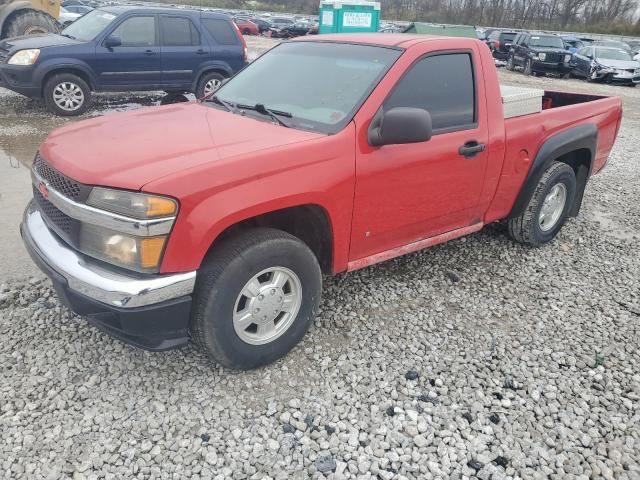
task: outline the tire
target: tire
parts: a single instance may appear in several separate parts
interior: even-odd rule
[[[576,194],[576,179],[574,171],[568,164],[553,162],[543,173],[529,202],[523,213],[516,217],[508,219],[508,231],[511,238],[521,243],[535,247],[543,245],[551,241],[558,233],[566,221]],[[561,209],[557,208],[559,215],[553,222],[554,216],[547,215],[545,221],[541,214],[546,199],[552,192],[564,190],[564,202]]]
[[[524,75],[530,76],[533,75],[532,64],[531,59],[527,59],[525,62],[525,64],[523,70]]]
[[[50,16],[44,12],[36,10],[27,9],[19,11],[10,18],[5,26],[4,31],[7,38],[40,33],[59,33],[59,28],[56,21]]]
[[[194,341],[213,359],[223,366],[236,369],[252,369],[272,362],[288,353],[304,336],[317,313],[322,287],[322,279],[319,264],[313,252],[299,239],[282,231],[268,228],[260,228],[246,231],[225,241],[214,249],[198,272],[192,309],[191,334]],[[248,323],[240,326],[235,317],[250,315],[249,322],[255,318],[266,326],[271,324],[269,319],[274,318],[275,329],[281,327],[281,331],[271,330],[273,338],[265,338],[267,329],[260,333],[258,323]],[[268,272],[277,269],[289,276],[286,284],[274,293],[272,287],[267,285],[274,279]],[[291,308],[289,316],[278,313],[278,308],[284,308],[283,300],[288,295],[296,300],[297,308]],[[258,288],[247,289],[249,282],[262,272],[266,272],[257,284]],[[242,314],[255,306],[256,310]],[[243,295],[250,290],[254,293],[249,295]]]
[[[512,71],[516,70],[515,69],[515,66],[513,57],[511,54],[508,58],[507,63],[507,67],[506,65],[507,70]]]
[[[199,80],[196,89],[195,94],[197,99],[201,99],[208,95],[212,94],[216,90],[209,91],[210,86],[211,88],[210,82],[220,82],[226,78],[224,75],[218,72],[208,72],[203,75]],[[215,89],[219,88],[219,84]]]
[[[77,75],[69,73],[54,74],[45,84],[43,91],[44,100],[47,108],[50,112],[60,116],[75,116],[80,115],[86,111],[91,101],[91,92],[87,83]],[[69,92],[71,101],[74,103],[67,108],[62,105],[63,100],[56,100],[55,95],[59,94]],[[79,99],[80,101],[76,106],[73,98]]]
[[[247,28],[245,28],[242,32],[243,35],[251,35],[251,30]]]

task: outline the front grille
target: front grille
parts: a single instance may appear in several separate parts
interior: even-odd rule
[[[34,160],[33,168],[50,186],[64,196],[78,202],[85,202],[91,190],[91,187],[75,181],[62,174],[48,164],[38,152]]]
[[[33,185],[33,195],[39,210],[43,217],[45,223],[61,237],[70,244],[75,244],[79,236],[80,226],[80,222],[70,217],[61,211],[43,196],[37,188]]]
[[[564,60],[564,55],[566,54],[554,52],[550,52],[545,54],[546,55],[545,62],[553,63],[556,62],[563,62]]]

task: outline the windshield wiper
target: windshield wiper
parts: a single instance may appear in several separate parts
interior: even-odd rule
[[[268,108],[263,104],[258,103],[252,106],[250,105],[244,105],[238,104],[237,107],[241,109],[248,110],[256,111],[258,113],[269,116],[271,118],[280,125],[288,128],[292,128],[290,124],[279,117],[293,118],[292,114],[286,111],[274,110]]]
[[[75,39],[77,38],[73,36],[68,34],[62,33],[59,35],[72,39],[76,40]]]
[[[234,108],[232,104],[221,99],[215,95],[211,97],[211,101],[217,104],[222,106],[228,111],[232,113],[236,113],[237,112],[236,108]]]

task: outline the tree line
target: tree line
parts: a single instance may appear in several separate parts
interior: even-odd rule
[[[634,35],[640,36],[640,0],[381,0],[382,15],[383,19],[461,24],[526,29],[539,29]],[[200,1],[205,6],[224,8],[276,11],[305,14],[318,14],[319,0],[176,0],[181,3],[196,4]],[[160,0],[169,3],[177,2],[175,0]]]

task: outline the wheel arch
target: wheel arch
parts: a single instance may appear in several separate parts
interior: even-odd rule
[[[63,65],[58,65],[50,67],[40,74],[41,78],[40,84],[41,86],[41,93],[43,96],[45,84],[53,76],[59,74],[64,74],[66,73],[76,75],[86,82],[92,92],[95,90],[95,83],[93,77],[87,68],[77,64],[67,64]]]
[[[203,258],[207,257],[212,250],[222,242],[243,231],[254,228],[263,227],[274,228],[289,233],[304,242],[312,251],[316,257],[323,273],[329,274],[333,273],[334,246],[333,235],[333,229],[329,213],[323,206],[315,203],[307,203],[269,211],[250,216],[226,225],[213,240]]]
[[[192,85],[192,91],[195,91],[202,77],[207,74],[214,72],[219,73],[227,78],[231,77],[233,75],[232,70],[228,65],[221,63],[215,63],[213,64],[208,64],[202,67],[195,76]]]
[[[597,147],[598,130],[596,124],[588,123],[567,129],[552,136],[546,140],[539,149],[511,211],[508,217],[515,217],[521,214],[526,208],[530,201],[538,183],[543,173],[553,161],[565,163],[572,167],[576,176],[577,186],[576,196],[570,212],[570,216],[576,216],[580,209],[587,181],[591,173]]]

